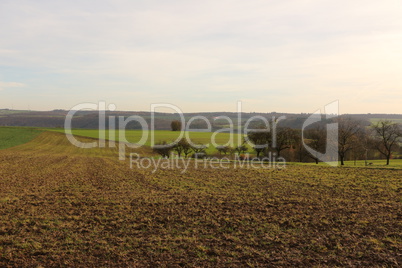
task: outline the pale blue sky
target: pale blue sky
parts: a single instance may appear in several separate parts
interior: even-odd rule
[[[118,110],[149,110],[151,103],[167,102],[178,106],[185,112],[210,111],[236,111],[236,101],[242,100],[244,112],[313,112],[334,100],[340,100],[340,113],[402,113],[402,2],[398,0],[347,0],[327,1],[251,0],[247,1],[227,0],[186,1],[182,0],[164,1],[159,0],[143,1],[49,1],[0,0],[0,108],[47,110],[59,108],[68,109],[79,103],[104,101],[116,104]]]

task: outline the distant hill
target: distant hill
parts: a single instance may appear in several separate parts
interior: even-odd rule
[[[42,111],[10,110],[8,109],[0,109],[0,126],[24,126],[54,128],[63,128],[66,116],[68,111],[64,110]],[[270,121],[274,118],[278,118],[285,115],[286,119],[280,121],[280,125],[297,129],[301,128],[304,122],[310,114],[301,113],[303,114],[280,113],[272,112],[270,113],[242,113],[240,125],[243,127],[247,120],[254,116],[258,116],[263,117]],[[185,113],[184,116],[186,121],[195,116],[204,116],[211,124],[212,130],[226,128],[230,128],[230,122],[224,118],[229,118],[234,125],[234,129],[238,129],[238,114],[234,112],[203,112],[199,113]],[[72,128],[95,129],[99,128],[99,113],[96,111],[78,111],[73,118],[72,123]],[[368,125],[382,119],[388,119],[402,122],[402,114],[348,114],[342,116],[347,116],[361,120]],[[105,126],[109,129],[109,117],[115,116],[115,125],[118,126],[118,117],[122,116],[126,118],[130,116],[141,116],[150,126],[151,122],[151,113],[140,111],[116,111],[114,112],[107,112]],[[179,114],[165,113],[155,113],[155,129],[160,130],[169,130],[171,121],[180,119]],[[191,129],[205,129],[208,125],[202,120],[195,120],[191,125]],[[131,122],[127,125],[127,129],[141,129],[140,123],[135,122]],[[263,121],[254,120],[249,127],[251,128],[255,127]]]

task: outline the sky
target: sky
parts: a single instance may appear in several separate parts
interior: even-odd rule
[[[81,103],[97,103],[101,101],[115,105],[117,110],[134,111],[149,111],[152,103],[168,103],[176,106],[184,112],[202,112],[237,111],[237,101],[242,101],[242,112],[268,112],[311,113],[334,101],[339,101],[339,113],[402,113],[402,0],[296,0],[205,0],[201,1],[185,0],[130,0],[96,1],[0,0],[0,108],[40,110],[69,109]]]

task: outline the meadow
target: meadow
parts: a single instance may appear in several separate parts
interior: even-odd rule
[[[402,169],[332,167],[309,165],[290,165],[283,169],[226,168],[196,167],[194,161],[186,172],[175,168],[159,169],[154,173],[149,169],[135,167],[131,169],[128,161],[118,161],[116,148],[81,149],[71,145],[61,133],[43,132],[29,142],[0,152],[0,266],[27,267],[153,267],[158,266],[181,267],[281,267],[285,266],[318,267],[371,266],[395,267],[402,266]],[[153,153],[145,146],[140,153],[144,155]],[[92,138],[81,138],[82,141],[92,142]]]
[[[243,136],[239,134],[222,133],[218,133],[215,135],[211,132],[192,132],[184,131],[191,141],[197,144],[211,144],[205,151],[209,154],[216,153],[216,150],[211,142],[212,136],[218,145],[223,145],[232,142],[234,146],[243,143]],[[146,131],[138,130],[125,130],[124,135],[123,142],[125,138],[129,142],[134,143],[138,143],[141,139],[143,135],[146,137],[145,146],[151,146],[151,135],[153,135],[155,143],[163,141],[170,142],[174,141],[180,136],[180,132],[165,130]],[[77,136],[94,138],[98,139],[100,134],[100,130],[94,129],[73,129],[72,133]],[[109,130],[105,130],[102,134],[108,140],[120,141],[120,133],[117,129],[113,134]],[[46,129],[46,130],[59,132],[64,134],[64,129]]]
[[[379,122],[380,121],[384,120],[384,118],[370,118],[370,122],[373,124],[375,124]],[[392,118],[394,119],[387,119],[393,122],[401,124],[402,123],[402,119],[398,119]]]
[[[0,150],[3,149],[9,148],[15,146],[28,142],[34,138],[42,132],[42,131],[35,128],[12,127],[1,127],[0,130]]]
[[[402,159],[391,159],[389,165],[386,165],[386,160],[384,159],[379,159],[375,160],[367,160],[367,167],[366,165],[366,161],[364,160],[350,161],[344,161],[345,167],[363,168],[377,168],[398,169],[402,169]],[[290,165],[296,165],[309,166],[313,165],[318,166],[323,166],[323,167],[327,166],[327,164],[323,162],[319,162],[318,164],[312,163],[289,162],[288,162],[287,164]],[[338,162],[339,167],[340,166],[340,162]]]

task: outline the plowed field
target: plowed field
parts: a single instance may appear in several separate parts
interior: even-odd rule
[[[303,166],[289,166],[284,169],[262,169],[232,168],[227,169],[197,168],[192,164],[185,174],[176,169],[160,169],[153,173],[148,169],[130,168],[128,161],[119,161],[115,149],[80,149],[71,145],[62,134],[45,132],[27,144],[0,151],[0,266],[41,267],[63,266],[76,267],[125,267],[162,266],[179,267],[198,266],[223,267],[248,266],[252,267],[273,266],[360,266],[364,265],[395,267],[402,265],[402,170]],[[143,156],[151,153],[143,147],[140,152]]]

